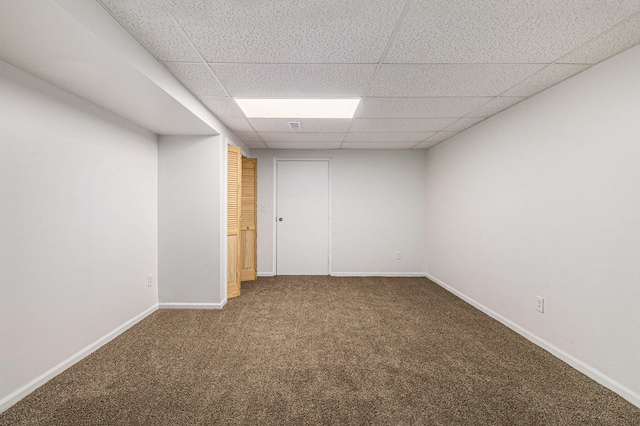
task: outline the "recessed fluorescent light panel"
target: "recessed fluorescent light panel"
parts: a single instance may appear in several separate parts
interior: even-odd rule
[[[234,98],[236,102],[245,114],[247,118],[352,118],[355,112],[360,100],[359,98],[353,99],[242,99]]]

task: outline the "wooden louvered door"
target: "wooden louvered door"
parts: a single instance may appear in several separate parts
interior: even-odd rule
[[[241,209],[242,161],[241,148],[228,145],[228,213],[227,217],[228,227],[227,235],[228,239],[228,270],[227,297],[232,298],[240,295],[241,288],[240,269],[241,262],[240,241],[240,221]]]
[[[241,207],[240,224],[241,236],[240,240],[241,246],[241,281],[255,280],[257,277],[257,266],[256,227],[257,217],[256,213],[257,209],[257,160],[249,158],[242,158]]]

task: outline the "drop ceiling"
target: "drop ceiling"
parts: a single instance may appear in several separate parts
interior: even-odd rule
[[[409,1],[367,0],[217,0],[98,0],[111,15],[248,146],[255,149],[426,149],[497,113],[640,42],[640,0],[440,0]],[[247,119],[232,98],[362,98],[354,119]],[[292,132],[287,121],[301,121],[302,130]]]

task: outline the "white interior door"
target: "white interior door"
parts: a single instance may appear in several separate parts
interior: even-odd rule
[[[329,275],[329,160],[278,160],[276,166],[277,171],[276,182],[276,274],[281,275]]]

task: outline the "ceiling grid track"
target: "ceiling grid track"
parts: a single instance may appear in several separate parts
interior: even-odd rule
[[[370,89],[373,83],[376,79],[379,71],[386,58],[386,56],[393,43],[408,12],[414,0],[407,0],[395,26],[377,63],[374,71],[364,92],[364,95],[361,99],[360,104],[362,105],[364,101],[367,97]],[[339,148],[342,149],[342,147],[348,134],[352,129],[356,119],[356,115],[355,113],[342,141]]]
[[[205,66],[210,74],[213,78],[216,83],[222,88],[228,98],[233,101],[232,97],[225,86],[221,83],[218,77],[197,48],[191,39],[186,33],[180,24],[172,13],[167,12],[168,16],[169,16],[176,27],[178,29]],[[254,133],[255,132],[262,141],[262,139],[259,134],[253,127],[249,121],[249,125]],[[194,93],[194,97],[195,95],[202,103],[202,99],[198,95]],[[231,130],[235,133],[233,129]],[[263,141],[262,142],[266,144],[267,144]]]

